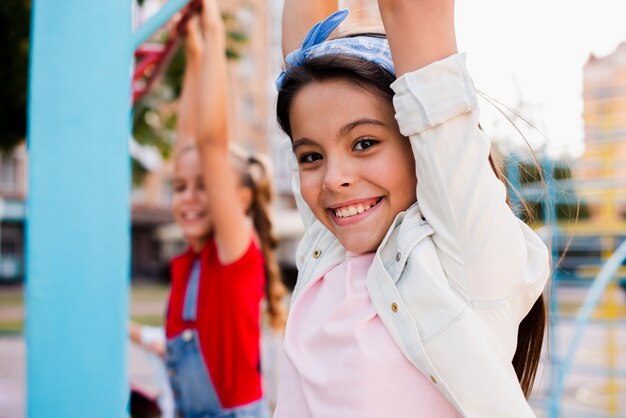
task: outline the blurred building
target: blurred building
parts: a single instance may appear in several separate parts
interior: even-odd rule
[[[144,174],[138,179],[133,179],[131,191],[131,278],[164,279],[168,276],[167,269],[167,261],[162,258],[161,243],[155,233],[161,225],[173,222],[170,206],[171,198],[171,164],[161,158],[159,151],[149,147],[142,146],[131,140],[130,150],[134,163],[141,166]]]
[[[24,239],[25,203],[27,182],[26,175],[27,166],[26,149],[25,144],[21,144],[10,152],[0,152],[0,282],[21,280],[24,273]]]
[[[626,43],[621,43],[614,52],[605,57],[590,56],[583,69],[583,87],[585,134],[585,152],[577,165],[577,178],[581,180],[580,197],[588,206],[592,222],[598,223],[623,229],[626,218]]]

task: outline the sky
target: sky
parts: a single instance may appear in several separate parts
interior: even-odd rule
[[[582,69],[590,54],[603,57],[613,52],[621,42],[626,42],[626,0],[498,0],[456,0],[456,25],[459,50],[467,53],[468,66],[477,88],[503,103],[516,108],[522,102],[521,113],[544,133],[547,140],[535,131],[527,135],[534,147],[545,147],[550,155],[563,155],[573,158],[579,157],[584,151],[582,108]],[[482,122],[486,130],[508,136],[522,144],[521,139],[505,126],[505,119],[484,102],[481,102]]]

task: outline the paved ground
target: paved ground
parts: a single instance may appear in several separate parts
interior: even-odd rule
[[[21,287],[3,286],[0,290],[0,418],[21,418],[25,416],[25,355],[26,345],[21,332],[6,332],[7,329],[20,328],[23,321],[24,313]],[[131,302],[131,316],[136,319],[144,319],[150,323],[154,323],[160,320],[165,310],[167,288],[162,286],[140,286],[133,288]],[[129,362],[130,380],[148,393],[154,393],[158,390],[155,377],[155,371],[150,359],[141,349],[129,343]]]
[[[26,346],[22,332],[1,332],[4,330],[13,328],[12,324],[19,324],[23,321],[22,290],[16,287],[0,287],[0,418],[23,418],[25,414],[25,354]],[[144,393],[156,395],[159,391],[159,380],[157,358],[129,342],[128,352],[129,368],[129,380],[133,386],[141,389]],[[142,286],[133,289],[131,300],[131,318],[153,324],[158,323],[165,311],[167,289],[161,286]],[[264,371],[266,395],[271,407],[275,398],[278,379],[276,364],[280,347],[282,343],[281,337],[263,329],[262,344],[262,363],[266,369]]]
[[[25,385],[24,366],[24,361],[25,345],[22,336],[5,336],[0,338],[0,418],[20,418],[24,416],[24,389]]]
[[[576,364],[566,381],[562,417],[573,418],[582,417],[586,418],[626,416],[626,371],[617,376],[615,369],[607,370],[606,365],[611,361],[621,370],[626,370],[626,317],[622,317],[611,325],[603,321],[593,321],[584,334],[582,343],[575,356]],[[24,360],[25,344],[21,334],[0,334],[0,418],[24,418]],[[129,349],[129,365],[132,381],[143,385],[146,390],[156,390],[154,371],[150,362],[141,351],[132,345]],[[531,402],[539,417],[547,417],[546,409],[549,399],[549,390],[552,377],[550,368],[544,368],[540,372]],[[156,297],[134,298],[130,309],[134,316],[149,317],[157,317],[163,312],[164,302],[156,291]],[[270,397],[274,394],[277,381],[276,371],[271,354],[281,342],[266,334],[264,343],[264,363],[269,368],[266,372]],[[551,331],[554,337],[553,345],[559,355],[563,353],[572,337],[574,328],[572,319],[563,319]],[[585,294],[585,288],[568,288],[559,290],[558,297],[569,312],[573,312],[573,307],[580,304]],[[21,310],[15,307],[9,308],[0,306],[0,319],[4,321],[9,315],[14,315],[16,319],[20,319]],[[615,357],[610,360],[606,350],[610,341],[614,341]],[[610,391],[607,386],[607,378],[613,373],[615,386]],[[626,306],[624,295],[620,293],[619,298],[620,311]],[[610,410],[611,401],[616,414],[611,415]]]

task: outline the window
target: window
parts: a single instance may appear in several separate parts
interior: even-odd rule
[[[18,166],[18,162],[13,154],[7,155],[2,154],[0,160],[0,191],[9,192],[16,192],[18,188],[18,172],[17,174]]]

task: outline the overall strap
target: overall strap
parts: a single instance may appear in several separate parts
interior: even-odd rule
[[[188,282],[186,290],[183,312],[183,320],[188,321],[196,321],[197,302],[200,277],[200,260],[199,258],[194,261]]]

